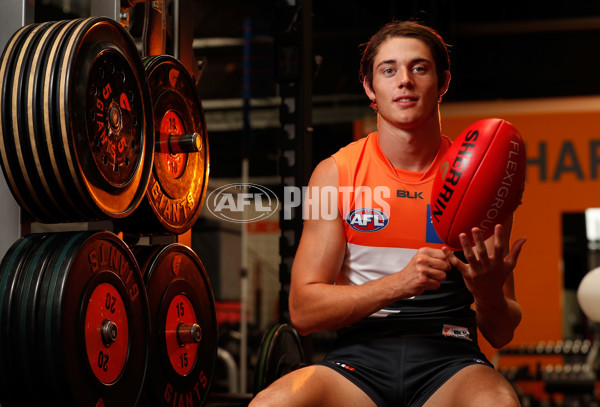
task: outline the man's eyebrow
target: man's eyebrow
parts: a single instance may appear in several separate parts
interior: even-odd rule
[[[395,64],[397,61],[394,59],[387,59],[389,60],[380,61],[382,62],[378,63],[376,67],[379,67],[383,65],[390,64]]]
[[[425,63],[432,64],[431,60],[427,58],[423,58],[419,57],[414,59],[410,61],[410,64]],[[376,68],[377,68],[383,65],[390,64],[396,64],[398,60],[394,59],[387,59],[377,64]]]
[[[417,58],[410,62],[414,63],[412,64],[417,63],[427,63],[431,64],[433,62],[430,59],[426,58]]]

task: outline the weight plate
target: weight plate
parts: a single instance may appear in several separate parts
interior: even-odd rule
[[[254,395],[267,387],[273,382],[284,375],[296,369],[305,365],[304,352],[297,331],[289,324],[284,323],[272,326],[264,335],[259,349],[259,355],[254,380]]]
[[[13,372],[19,379],[20,385],[19,390],[21,395],[18,405],[43,405],[46,401],[44,397],[44,392],[40,391],[40,382],[42,378],[37,351],[37,337],[36,326],[37,312],[36,307],[39,293],[41,278],[45,269],[46,263],[51,256],[59,247],[60,242],[55,234],[35,235],[28,239],[34,239],[28,254],[28,261],[24,262],[23,277],[14,300],[13,311],[17,318],[18,325],[13,328],[11,349],[18,361]]]
[[[69,168],[68,161],[61,138],[58,113],[59,103],[57,95],[59,82],[60,68],[60,62],[63,58],[68,40],[76,29],[83,23],[82,19],[70,21],[57,32],[53,40],[48,43],[47,58],[48,63],[42,67],[40,74],[40,87],[42,91],[37,100],[36,111],[40,112],[37,136],[39,151],[47,153],[47,160],[44,160],[46,172],[59,185],[55,192],[60,195],[72,210],[70,217],[64,220],[84,221],[98,218],[98,214],[88,196],[84,194],[80,185],[72,178]]]
[[[64,172],[75,187],[73,192],[77,192],[80,199],[93,211],[97,210],[96,206],[85,187],[81,172],[83,168],[79,168],[74,148],[76,143],[88,143],[87,137],[80,136],[87,133],[71,132],[71,124],[68,115],[71,105],[67,97],[70,92],[70,87],[77,86],[75,81],[79,81],[79,86],[83,83],[87,83],[86,78],[74,78],[71,69],[72,53],[76,51],[79,38],[85,34],[89,21],[84,20],[75,25],[71,33],[64,38],[64,44],[59,49],[59,55],[53,67],[52,83],[55,88],[50,97],[54,99],[54,110],[49,113],[53,115],[52,142],[57,143],[57,147],[54,151],[58,161],[64,166]],[[78,104],[77,109],[85,108],[85,104]],[[87,61],[85,68],[89,68],[92,61]],[[88,92],[85,88],[79,92]]]
[[[37,316],[35,329],[37,338],[38,367],[43,377],[39,384],[43,394],[52,396],[56,405],[66,406],[71,405],[71,397],[65,376],[66,367],[64,354],[65,350],[61,344],[60,333],[61,327],[56,320],[60,318],[60,311],[58,317],[53,317],[56,312],[52,307],[53,303],[60,301],[62,293],[56,289],[60,277],[65,273],[61,270],[65,267],[62,262],[68,262],[77,252],[80,248],[81,242],[85,238],[86,232],[66,232],[57,234],[58,243],[54,252],[49,254],[43,274],[40,280],[39,302],[36,306],[36,312]],[[74,327],[72,325],[70,335],[74,335]],[[67,352],[74,352],[72,348]]]
[[[5,49],[0,78],[3,82],[2,87],[2,105],[0,109],[2,124],[1,129],[0,156],[8,185],[15,199],[32,218],[52,222],[60,220],[57,215],[65,212],[62,205],[53,205],[55,194],[47,195],[44,186],[44,177],[39,177],[40,169],[36,167],[37,162],[36,155],[37,145],[32,144],[32,136],[29,132],[33,123],[28,113],[30,107],[36,108],[37,103],[31,103],[27,95],[30,91],[29,85],[37,76],[32,65],[35,58],[39,56],[40,49],[39,44],[48,40],[46,34],[55,29],[58,23],[31,24],[18,31]],[[66,213],[78,213],[75,205],[72,210]],[[50,173],[47,168],[42,173]]]
[[[93,289],[88,302],[84,320],[84,336],[89,364],[95,377],[103,384],[110,385],[116,382],[122,373],[127,359],[129,343],[129,323],[125,303],[118,289],[113,285],[107,282],[102,282]]]
[[[138,206],[144,195],[152,167],[154,144],[152,112],[148,86],[139,54],[132,39],[120,24],[109,18],[94,17],[85,20],[84,24],[71,36],[61,63],[58,91],[59,129],[71,175],[91,198],[99,211],[113,218],[125,217]]]
[[[197,341],[202,340],[202,329],[198,323],[198,317],[195,312],[193,304],[187,295],[183,294],[177,294],[171,300],[167,307],[164,330],[166,350],[172,369],[180,376],[185,376],[189,374],[194,366],[198,350]]]
[[[19,171],[14,172],[13,168],[18,168],[18,164],[13,161],[16,154],[16,148],[12,141],[12,133],[14,124],[12,120],[12,91],[15,72],[14,68],[16,56],[24,39],[34,27],[32,24],[21,28],[12,35],[3,51],[0,66],[0,161],[4,175],[10,190],[16,200],[27,212],[32,213],[29,202],[32,202],[32,198],[27,195],[27,190],[23,191],[21,187],[25,183]]]
[[[53,326],[61,326],[60,337],[64,350],[77,348],[78,352],[64,352],[68,379],[75,406],[96,406],[100,401],[105,406],[134,406],[141,393],[146,371],[149,339],[149,317],[148,302],[141,273],[135,258],[127,246],[115,235],[109,232],[89,234],[69,265],[69,271],[57,288],[63,303],[55,302],[53,316],[61,316]],[[110,324],[97,325],[99,314],[116,326],[117,335],[102,346],[95,341],[103,336],[102,328],[106,327],[111,331]],[[97,301],[104,296],[107,301]]]
[[[37,174],[40,172],[35,169],[35,160],[31,160],[32,148],[27,132],[29,128],[29,118],[25,117],[27,100],[25,95],[29,82],[35,75],[32,71],[31,63],[33,58],[37,57],[38,42],[45,38],[44,34],[50,30],[51,23],[28,25],[17,31],[5,49],[0,76],[2,83],[0,87],[2,92],[0,112],[2,121],[0,149],[3,169],[9,187],[16,200],[26,212],[34,218],[45,218],[49,221],[56,221],[56,215],[60,210],[52,206],[53,196],[44,196],[44,190]]]
[[[62,176],[56,177],[53,165],[53,144],[47,140],[44,124],[44,110],[49,109],[43,103],[46,73],[53,60],[52,53],[55,48],[55,40],[62,38],[66,27],[76,22],[64,20],[56,22],[46,29],[42,37],[36,42],[31,63],[31,67],[23,99],[23,121],[28,124],[25,129],[32,156],[27,158],[31,171],[39,180],[41,184],[39,190],[44,193],[46,205],[55,215],[55,219],[61,221],[66,219],[79,220],[85,220],[91,216],[81,209],[82,205],[75,204],[70,193],[66,193],[66,189]]]
[[[139,399],[146,371],[149,329],[148,304],[139,267],[129,248],[115,235],[109,232],[69,232],[50,234],[43,243],[31,245],[31,259],[18,280],[24,297],[17,301],[13,309],[19,319],[14,333],[18,334],[11,350],[27,365],[16,369],[18,380],[25,381],[37,377],[32,383],[38,389],[36,393],[45,400],[52,400],[53,405],[70,406],[134,406]],[[25,242],[40,238],[35,234],[27,237]]]
[[[208,141],[202,105],[194,82],[184,66],[176,59],[167,55],[144,58],[144,63],[151,94],[153,106],[155,137],[157,144],[164,146],[155,150],[153,168],[143,202],[138,210],[122,224],[124,232],[144,234],[181,234],[190,229],[197,220],[204,202],[209,172],[209,156]],[[169,148],[170,138],[195,133],[199,136],[196,140],[198,152],[181,152]]]
[[[143,272],[150,306],[151,328],[150,354],[147,380],[145,385],[142,399],[147,406],[170,406],[174,405],[201,406],[205,403],[212,381],[218,345],[215,303],[210,281],[200,260],[192,250],[184,245],[176,243],[162,246],[133,246],[132,250]]]
[[[95,59],[90,68],[86,106],[91,108],[87,122],[91,153],[98,171],[110,186],[117,188],[127,185],[139,169],[143,149],[139,148],[140,135],[136,134],[137,116],[140,112],[132,111],[131,103],[137,102],[133,91],[127,88],[135,79],[133,72],[127,61],[118,53],[110,51],[105,51]]]
[[[81,221],[125,217],[137,207],[144,196],[152,167],[154,140],[151,102],[141,59],[132,38],[118,23],[111,19],[94,17],[64,22],[33,24],[19,31],[8,44],[0,64],[1,117],[0,156],[9,186],[17,201],[31,217],[42,222]]]
[[[35,172],[30,167],[34,163],[27,133],[27,119],[23,115],[24,103],[23,96],[27,89],[28,78],[31,72],[30,66],[32,53],[35,44],[48,26],[49,23],[35,25],[31,31],[25,38],[16,56],[11,95],[11,114],[10,119],[13,124],[12,138],[15,149],[14,159],[18,165],[13,166],[14,173],[19,172],[19,176],[25,182],[19,187],[23,190],[27,190],[28,195],[31,199],[30,204],[35,212],[42,214],[44,218],[56,220],[45,204],[49,199],[39,194],[44,192]]]
[[[32,248],[36,246],[36,240],[21,238],[11,246],[3,258],[0,264],[0,402],[3,406],[10,407],[19,405],[20,399],[17,389],[21,389],[20,385],[20,381],[14,370],[15,366],[14,348],[12,345],[12,341],[14,334],[12,328],[16,322],[14,313],[13,304],[16,295],[17,287],[17,280],[23,269],[24,263],[28,260],[28,256],[31,252]]]

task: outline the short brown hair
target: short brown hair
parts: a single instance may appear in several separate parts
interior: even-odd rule
[[[377,33],[373,35],[368,43],[363,45],[364,49],[361,60],[360,67],[359,78],[361,82],[366,81],[372,89],[373,73],[373,62],[380,45],[389,38],[394,37],[409,37],[418,39],[422,41],[427,45],[431,52],[436,66],[436,72],[438,79],[438,88],[441,89],[444,83],[444,71],[449,70],[450,66],[450,62],[448,48],[441,36],[433,29],[413,21],[394,21],[382,27]]]

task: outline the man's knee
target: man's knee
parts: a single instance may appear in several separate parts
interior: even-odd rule
[[[269,391],[266,389],[257,394],[250,402],[248,406],[249,407],[270,407],[275,405],[271,400],[273,399],[268,396]]]
[[[499,397],[495,397],[489,400],[488,406],[492,407],[520,407],[521,405],[517,395],[513,392],[508,392]]]
[[[474,394],[471,401],[468,405],[475,407],[520,407],[521,405],[518,397],[516,393],[512,388],[508,386],[504,388],[488,388]]]
[[[291,407],[296,404],[292,404],[290,383],[294,383],[291,377],[280,378],[254,396],[248,407],[279,407],[284,406]]]

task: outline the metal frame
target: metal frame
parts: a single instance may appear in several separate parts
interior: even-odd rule
[[[119,22],[121,17],[120,4],[120,0],[112,0],[114,1],[106,0],[91,0],[91,16],[104,16],[112,18],[118,22]]]

